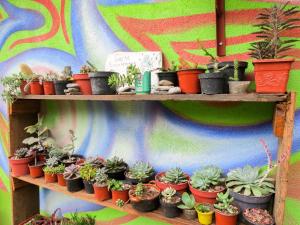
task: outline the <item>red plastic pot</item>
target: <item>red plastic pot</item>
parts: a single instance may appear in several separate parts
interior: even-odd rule
[[[215,217],[216,225],[236,225],[237,223],[238,215],[228,215],[223,213],[218,210],[215,210]]]
[[[28,86],[28,90],[26,93],[25,88],[26,84],[27,86],[27,81],[23,80],[21,83],[20,88],[22,95],[25,95],[30,94],[30,85]]]
[[[83,95],[92,95],[92,91],[91,86],[90,79],[88,75],[89,74],[75,74],[74,73],[73,78],[76,84],[78,84]]]
[[[93,186],[94,188],[94,192],[95,198],[99,201],[103,201],[111,198],[111,194],[110,191],[109,191],[107,186],[103,186],[105,187],[98,186],[94,184]]]
[[[35,164],[31,165],[29,163],[30,176],[34,178],[42,177],[44,175],[43,168],[44,164],[42,163],[43,164],[33,165]]]
[[[289,72],[291,68],[291,65],[294,61],[294,59],[265,59],[263,60],[253,60],[255,80],[256,84],[256,92],[259,93],[285,93],[287,89],[287,85],[289,77]]]
[[[57,180],[59,185],[62,186],[66,186],[66,182],[64,178],[63,174],[57,174]]]
[[[112,192],[112,202],[114,203],[119,199],[124,200],[122,201],[127,202],[129,198],[129,193],[128,195],[129,190],[127,190],[119,191],[115,190],[110,191]]]
[[[31,81],[30,84],[30,93],[33,95],[43,95],[44,93],[43,86],[41,85],[39,81]]]
[[[179,84],[179,88],[180,87],[182,92],[184,93],[191,94],[195,94],[200,93],[200,83],[198,77],[198,75],[204,73],[205,71],[205,69],[189,69],[187,70],[182,70],[177,72]]]
[[[53,81],[45,81],[43,82],[43,86],[44,94],[47,95],[55,95],[55,90]]]
[[[158,173],[155,177],[155,185],[162,191],[167,188],[170,187],[176,190],[177,192],[182,193],[186,191],[188,187],[188,182],[184,183],[176,184],[172,184],[161,182],[159,178],[165,174],[165,172],[160,172],[162,173]],[[187,179],[189,180],[189,176],[186,174]]]
[[[46,173],[44,174],[45,176],[45,182],[48,183],[53,183],[57,182],[57,175],[55,174],[50,174]]]
[[[13,159],[13,157],[10,157],[9,159],[9,163],[11,168],[11,172],[12,176],[16,176],[16,177],[25,175],[29,174],[29,169],[28,164],[33,161],[34,157],[33,156],[31,157],[20,159]]]
[[[205,203],[214,204],[216,202],[217,194],[224,191],[225,190],[225,186],[222,190],[213,192],[203,191],[193,188],[189,183],[189,188],[194,197],[196,201],[196,202],[201,203]]]

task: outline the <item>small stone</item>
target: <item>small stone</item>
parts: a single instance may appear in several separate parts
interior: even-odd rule
[[[65,86],[68,88],[79,88],[79,85],[75,83],[69,83]]]
[[[168,92],[170,94],[180,94],[181,92],[181,91],[180,87],[173,87],[169,89]]]
[[[134,89],[133,88],[129,86],[124,86],[126,87],[122,87],[118,88],[118,93],[125,92],[132,92]]]
[[[66,95],[82,95],[82,93],[80,92],[70,92],[66,93]]]
[[[174,86],[174,83],[168,80],[163,80],[159,81],[159,86]]]
[[[80,89],[78,88],[69,88],[64,90],[65,94],[67,92],[80,92]]]
[[[157,89],[159,91],[167,91],[173,87],[175,86],[158,86]]]

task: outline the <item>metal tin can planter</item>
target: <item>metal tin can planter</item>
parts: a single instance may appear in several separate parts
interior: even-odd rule
[[[151,90],[151,72],[147,71],[143,73],[145,74],[139,74],[136,79],[135,82],[135,90],[136,94],[150,94]]]

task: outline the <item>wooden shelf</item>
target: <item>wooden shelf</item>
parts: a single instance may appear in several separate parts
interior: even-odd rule
[[[248,94],[222,94],[214,95],[192,94],[188,94],[166,95],[156,95],[152,94],[146,95],[28,95],[20,97],[17,99],[46,100],[62,100],[85,101],[171,101],[193,101],[228,102],[279,102],[286,101],[288,95],[284,94],[264,94],[250,93]]]

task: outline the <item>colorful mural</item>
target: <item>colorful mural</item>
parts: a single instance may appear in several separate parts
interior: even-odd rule
[[[0,0],[0,75],[4,76],[19,71],[18,64],[25,63],[29,65],[38,73],[50,70],[59,71],[66,65],[72,66],[73,71],[78,71],[80,66],[89,60],[103,69],[107,55],[117,50],[140,51],[163,51],[166,63],[178,60],[179,56],[189,61],[204,65],[209,61],[198,48],[197,39],[201,40],[208,49],[215,53],[215,21],[214,0],[71,0],[28,0],[24,1]],[[108,157],[115,155],[121,156],[131,164],[136,160],[148,161],[159,171],[175,166],[179,166],[189,173],[202,166],[210,164],[217,164],[227,171],[231,168],[248,164],[262,166],[266,164],[267,160],[259,139],[263,138],[268,144],[275,159],[277,140],[273,137],[271,123],[273,104],[229,103],[220,104],[187,102],[136,102],[105,102],[48,102],[43,104],[43,110],[47,113],[46,122],[51,129],[58,143],[62,144],[66,143],[69,129],[73,129],[78,137],[76,144],[76,152],[86,156],[97,155]],[[281,0],[239,0],[226,0],[226,16],[227,56],[221,60],[230,60],[237,58],[251,62],[247,54],[249,42],[255,40],[253,24],[257,13],[261,8],[268,7]],[[65,213],[76,211],[89,211],[105,224],[150,225],[166,224],[144,218],[131,216],[124,213],[84,202],[42,189],[41,194],[41,211],[48,213],[60,206]],[[295,132],[286,213],[286,225],[300,224],[299,212],[300,208],[299,181],[300,151],[300,109],[296,114]],[[0,101],[0,201],[9,203],[9,185],[7,156],[8,152],[7,116],[6,105]],[[300,91],[300,42],[288,53],[298,60],[294,63],[289,82],[289,90]],[[1,225],[11,225],[10,207],[0,207]],[[300,30],[286,35],[300,39]],[[247,72],[248,78],[252,78],[252,67],[250,62]],[[290,1],[294,5],[300,5],[300,1]],[[300,108],[300,97],[296,106]]]

